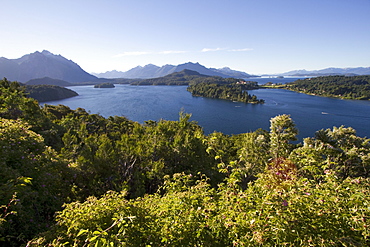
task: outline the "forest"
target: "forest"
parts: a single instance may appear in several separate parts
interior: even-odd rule
[[[41,105],[27,95],[18,83],[2,79],[0,86],[0,246],[370,246],[369,218],[370,212],[369,174],[370,168],[370,139],[357,136],[354,128],[341,126],[319,130],[301,143],[297,143],[298,129],[289,115],[279,115],[270,119],[270,130],[259,129],[253,132],[229,136],[218,132],[205,135],[201,126],[191,120],[191,114],[180,112],[178,121],[149,121],[141,124],[120,116],[103,117],[97,114],[91,114],[80,108],[73,110],[66,106]]]
[[[362,76],[326,76],[309,78],[288,83],[283,87],[290,90],[311,94],[322,96],[331,97],[337,97],[345,99],[370,100],[370,75],[364,75]]]
[[[265,103],[263,99],[259,99],[254,95],[248,94],[247,90],[250,90],[259,88],[256,82],[242,82],[244,83],[220,84],[204,82],[196,83],[191,83],[187,89],[187,91],[191,92],[193,96],[197,96],[235,101],[246,103],[261,104]]]
[[[77,93],[70,89],[64,87],[53,85],[24,85],[24,89],[28,96],[37,100],[40,102],[43,102],[57,100],[73,97],[78,95]]]
[[[107,82],[104,83],[96,84],[95,83],[94,88],[113,88],[115,87],[113,83]]]

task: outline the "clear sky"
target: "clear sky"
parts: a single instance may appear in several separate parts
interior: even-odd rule
[[[207,67],[218,68],[227,67],[253,74],[280,73],[298,69],[316,70],[331,67],[370,67],[370,0],[31,0],[0,0],[1,17],[0,24],[0,57],[15,58],[37,51],[47,50],[55,54],[59,54],[77,63],[88,72],[103,72],[111,70],[126,71],[139,65],[143,66],[150,63],[160,66],[167,64],[175,65],[188,62],[198,62]]]

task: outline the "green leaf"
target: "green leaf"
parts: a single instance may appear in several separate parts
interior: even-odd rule
[[[85,229],[81,229],[77,235],[77,237],[78,237],[87,232],[89,231]]]

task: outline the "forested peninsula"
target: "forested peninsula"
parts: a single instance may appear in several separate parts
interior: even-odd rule
[[[95,88],[113,88],[115,87],[113,83],[106,82],[106,83],[95,84],[94,87]]]
[[[37,100],[40,102],[44,102],[58,100],[64,99],[77,96],[79,95],[74,91],[70,89],[54,85],[25,85],[25,91],[28,96]]]
[[[256,82],[252,82],[238,81],[239,82],[228,84],[220,84],[203,82],[199,83],[194,83],[190,84],[187,90],[192,93],[193,96],[197,96],[235,101],[246,103],[261,104],[265,103],[263,99],[259,99],[254,95],[248,94],[247,90],[251,90],[259,88]]]
[[[309,78],[292,82],[281,86],[283,88],[298,92],[315,95],[321,96],[332,97],[337,97],[345,99],[370,100],[370,75],[364,75],[362,76],[325,76]]]
[[[73,110],[66,106],[39,105],[38,101],[25,96],[24,88],[16,82],[0,80],[0,246],[15,246],[370,246],[369,218],[370,186],[370,140],[356,135],[354,128],[342,126],[319,130],[300,144],[295,143],[298,130],[289,115],[281,115],[271,118],[269,130],[262,130],[230,136],[217,132],[206,135],[198,124],[190,119],[191,115],[180,112],[179,121],[150,121],[140,124],[120,116],[103,117],[97,114],[91,114],[80,108]]]

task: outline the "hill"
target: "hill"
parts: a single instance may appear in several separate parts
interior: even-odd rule
[[[62,80],[73,83],[92,81],[96,80],[97,78],[83,70],[80,66],[72,61],[67,59],[60,55],[55,55],[45,50],[41,52],[36,51],[35,53],[28,54],[16,59],[9,59],[2,57],[0,59],[0,78],[6,78],[13,81],[26,82],[32,79],[47,77]]]
[[[44,78],[40,78],[32,79],[30,80],[25,83],[27,85],[52,85],[64,87],[65,86],[69,86],[73,85],[73,84],[63,80],[55,79],[48,77],[42,77]]]
[[[321,77],[309,78],[302,80],[298,80],[284,85],[285,88],[294,91],[321,96],[336,97],[348,99],[369,100],[370,98],[370,76],[366,75],[361,76],[329,76]]]
[[[78,96],[78,94],[74,91],[70,89],[65,88],[54,85],[26,85],[26,89],[25,91],[28,96],[28,97],[33,98],[39,101],[40,102],[44,102],[58,100],[64,99],[76,96]]]
[[[115,87],[113,83],[106,82],[108,83],[104,83],[96,84],[95,83],[94,88],[113,88]]]
[[[203,75],[195,71],[184,69],[186,70],[184,70],[180,72],[175,72],[165,76],[156,78],[146,79],[138,81],[131,83],[133,85],[188,85],[190,81],[199,78],[209,77],[205,75]]]
[[[233,70],[227,67],[220,69],[211,68],[207,68],[199,63],[193,63],[189,62],[184,64],[174,65],[165,65],[161,67],[151,64],[145,65],[144,67],[140,66],[131,69],[125,72],[120,72],[115,70],[106,72],[105,73],[95,74],[97,76],[103,78],[140,78],[145,79],[162,77],[171,74],[171,73],[183,71],[184,69],[189,70],[195,71],[201,74],[211,76],[218,76],[228,78],[226,77],[248,78],[253,76],[244,72]]]

